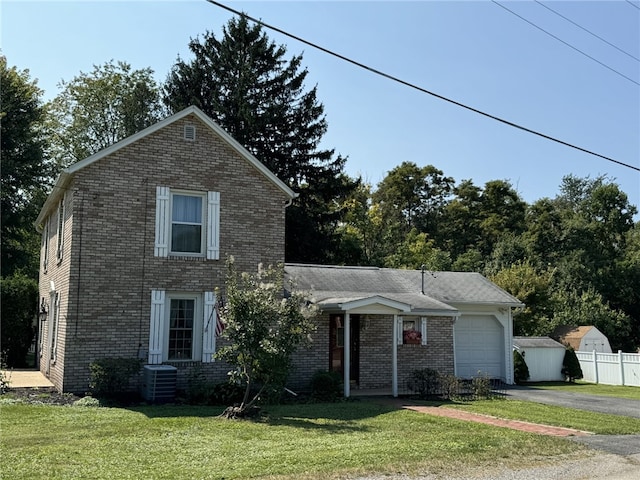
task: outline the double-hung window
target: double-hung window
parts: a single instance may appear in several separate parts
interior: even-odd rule
[[[58,207],[57,226],[57,245],[56,250],[58,263],[62,261],[63,257],[64,249],[64,241],[65,209],[65,197],[63,196],[59,203]]]
[[[204,228],[205,222],[204,211],[205,213],[204,195],[180,193],[171,193],[171,237],[170,254],[204,255]]]
[[[198,315],[199,305],[198,298],[194,297],[171,296],[168,301],[169,313],[167,325],[167,360],[193,360],[198,349],[198,334],[201,315]]]
[[[163,257],[174,256],[197,256],[219,260],[220,196],[218,192],[199,192],[176,190],[159,186],[156,193],[155,256]]]
[[[214,292],[191,293],[181,292],[166,292],[162,290],[152,290],[149,341],[149,364],[159,364],[164,362],[193,361],[212,362],[216,347],[216,325],[215,312],[216,298]]]

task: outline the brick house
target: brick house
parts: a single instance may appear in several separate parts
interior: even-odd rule
[[[149,365],[169,365],[177,369],[178,388],[185,388],[190,374],[196,366],[211,381],[225,381],[229,367],[213,357],[219,341],[212,321],[217,291],[224,291],[225,259],[232,255],[239,271],[254,272],[258,266],[284,262],[285,209],[297,195],[199,109],[190,107],[63,170],[35,222],[42,235],[39,289],[41,311],[38,340],[39,369],[60,391],[80,393],[88,391],[89,363],[103,357],[139,358]],[[511,309],[522,304],[479,274],[440,272],[425,279],[424,272],[363,267],[337,267],[286,264],[285,271],[304,290],[308,290],[322,311],[311,348],[296,352],[289,388],[305,390],[314,371],[332,369],[342,373],[345,380],[345,395],[349,396],[353,389],[402,393],[413,369],[427,367],[466,377],[482,372],[513,383]]]
[[[284,271],[299,289],[310,292],[313,302],[319,306],[322,313],[311,350],[297,352],[291,386],[302,386],[318,367],[339,372],[343,378],[346,397],[359,391],[376,391],[395,395],[406,393],[412,372],[417,369],[430,368],[465,379],[481,374],[513,384],[512,338],[513,334],[512,309],[524,306],[518,300],[479,274],[463,272],[430,272],[369,267],[302,265],[287,264]]]
[[[39,368],[60,391],[87,392],[90,362],[101,357],[138,357],[150,364],[167,363],[178,367],[178,377],[184,379],[192,365],[199,364],[210,378],[226,378],[226,366],[211,359],[216,347],[215,328],[208,328],[217,288],[223,289],[225,257],[234,255],[238,270],[254,271],[259,263],[274,264],[284,261],[285,209],[297,195],[201,111],[192,106],[62,171],[35,224],[42,233],[41,262],[39,285],[41,309],[45,311],[39,326]]]

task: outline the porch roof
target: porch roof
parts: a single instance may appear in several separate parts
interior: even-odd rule
[[[458,310],[451,306],[421,294],[401,294],[389,292],[370,293],[337,291],[323,291],[313,290],[311,299],[324,310],[333,310],[346,311],[358,308],[381,306],[397,310],[400,313],[407,313],[449,316],[457,316]]]
[[[424,272],[424,278],[420,270],[409,270],[369,267],[329,266],[294,264],[285,264],[285,274],[293,280],[297,288],[310,291],[315,302],[321,306],[339,300],[343,303],[375,297],[380,297],[409,305],[412,311],[428,311],[455,312],[458,305],[491,305],[509,307],[523,307],[520,301],[478,273],[466,272]]]

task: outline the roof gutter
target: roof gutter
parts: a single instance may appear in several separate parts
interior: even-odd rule
[[[64,169],[59,175],[54,185],[52,190],[45,201],[36,220],[35,220],[33,224],[36,230],[40,233],[42,232],[45,219],[58,202],[63,192],[66,191],[68,186],[72,180],[73,174],[69,173],[68,169]]]

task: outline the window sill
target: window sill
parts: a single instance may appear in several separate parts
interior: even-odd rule
[[[198,262],[199,261],[205,261],[206,257],[203,255],[193,256],[189,255],[169,254],[168,258],[173,260],[190,261]]]

